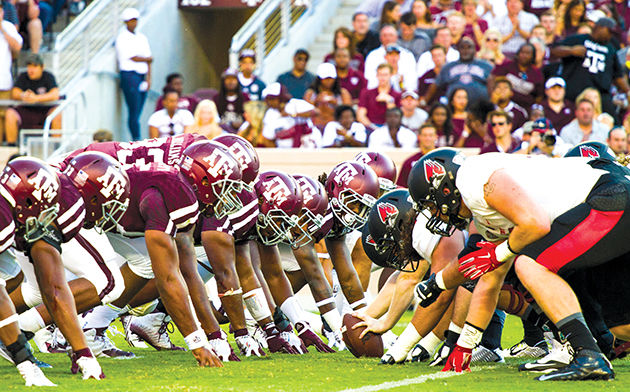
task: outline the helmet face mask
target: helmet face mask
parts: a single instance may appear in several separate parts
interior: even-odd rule
[[[324,221],[324,217],[315,214],[307,208],[303,207],[300,215],[297,220],[296,225],[291,230],[292,242],[291,246],[295,249],[299,248],[313,241],[313,235],[322,228]]]
[[[59,206],[56,202],[56,204],[42,211],[37,218],[31,216],[26,218],[24,226],[25,231],[24,234],[24,239],[30,243],[34,242],[40,239],[49,231],[48,227],[56,220],[59,210]]]
[[[348,188],[339,192],[338,197],[331,200],[331,205],[333,213],[341,222],[347,228],[355,230],[360,229],[367,221],[367,217],[371,207],[373,206],[376,200],[372,195],[367,194],[361,195],[352,189]]]
[[[244,189],[244,183],[241,181],[237,181],[228,179],[218,181],[213,184],[212,189],[217,200],[213,204],[213,210],[216,217],[220,219],[227,215],[229,215],[237,212],[244,207],[243,206],[241,201],[237,195]]]
[[[94,223],[94,228],[97,233],[102,234],[110,231],[116,227],[118,223],[122,218],[128,207],[129,203],[129,199],[127,199],[123,202],[116,200],[111,200],[103,204],[102,205],[102,217]]]
[[[272,209],[266,214],[259,214],[258,220],[256,225],[256,229],[260,239],[263,244],[269,246],[275,245],[284,241],[293,246],[293,239],[290,232],[297,224],[298,220],[298,216],[290,216],[280,209]]]

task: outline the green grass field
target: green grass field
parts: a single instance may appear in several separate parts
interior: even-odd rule
[[[278,354],[262,359],[245,357],[241,363],[227,363],[223,369],[198,368],[191,354],[186,352],[157,352],[152,349],[133,349],[139,358],[128,360],[104,359],[99,360],[108,378],[101,381],[82,381],[78,375],[70,375],[70,360],[62,354],[39,354],[38,358],[55,366],[45,371],[49,378],[60,386],[54,390],[102,392],[109,391],[323,391],[338,391],[369,386],[375,387],[360,389],[364,391],[387,389],[393,391],[411,390],[434,391],[568,391],[572,392],[597,391],[630,391],[630,359],[618,360],[613,363],[617,376],[617,380],[606,382],[588,382],[544,383],[535,381],[533,374],[519,373],[516,368],[523,360],[511,360],[506,364],[494,364],[475,368],[474,372],[461,375],[441,374],[438,369],[429,367],[426,363],[382,366],[374,359],[356,359],[347,351],[334,354],[311,353],[301,356]],[[15,368],[3,361],[0,365],[0,391],[24,389],[22,380]],[[519,319],[508,316],[503,336],[503,346],[507,347],[519,341],[523,335]],[[411,317],[411,313],[407,313],[394,331],[399,334]],[[128,347],[120,335],[113,338],[121,349]],[[447,375],[450,377],[432,380],[422,375]],[[183,339],[177,334],[173,338],[176,343],[183,344]],[[383,383],[403,381],[404,385],[388,384]]]

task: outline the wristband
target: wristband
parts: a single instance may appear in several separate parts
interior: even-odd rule
[[[207,338],[204,331],[202,329],[198,329],[198,330],[184,337],[185,342],[189,349],[190,350],[194,350],[205,346],[208,342]]]
[[[496,246],[495,253],[498,262],[503,262],[516,256],[516,253],[512,251],[509,245],[508,240],[507,240]]]
[[[462,137],[467,138],[471,135],[470,134],[468,131],[464,130],[461,135]]]
[[[464,348],[472,349],[476,347],[481,341],[482,337],[484,331],[466,322],[463,328],[460,336],[456,344]]]

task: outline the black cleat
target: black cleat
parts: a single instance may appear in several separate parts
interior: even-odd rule
[[[590,350],[584,349],[578,352],[571,363],[567,366],[547,374],[538,377],[537,380],[542,381],[559,381],[582,380],[606,380],[613,379],[615,375],[612,366],[602,353]]]

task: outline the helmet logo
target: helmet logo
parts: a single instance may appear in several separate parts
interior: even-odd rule
[[[366,164],[366,165],[370,163],[372,160],[370,156],[366,153],[365,152],[361,152],[355,157],[355,161]]]
[[[264,198],[269,201],[273,201],[277,205],[282,204],[287,201],[291,193],[287,185],[281,178],[277,177],[273,177],[263,183],[263,186],[265,190],[263,193]]]
[[[108,198],[113,194],[117,199],[121,197],[125,190],[126,180],[120,171],[115,168],[111,166],[108,166],[107,171],[101,176],[96,178],[97,181],[103,185],[100,191],[102,195]]]
[[[445,176],[446,172],[444,167],[439,163],[435,161],[429,159],[424,162],[424,169],[425,177],[426,181],[430,184],[435,188],[438,188],[442,182]]]
[[[598,151],[594,148],[590,146],[586,145],[579,147],[581,157],[596,158],[600,157],[600,155]]]
[[[368,234],[366,238],[366,243],[372,245],[372,246],[376,246],[376,243],[371,235],[372,234]]]
[[[347,162],[338,166],[338,171],[334,177],[334,182],[340,184],[348,185],[354,178],[358,173],[354,166]]]
[[[305,205],[311,201],[314,197],[317,192],[317,190],[313,187],[309,181],[302,177],[301,177],[297,180],[300,187],[301,189],[303,194],[304,204]]]
[[[252,161],[250,154],[246,151],[245,151],[244,147],[237,143],[233,143],[229,148],[230,151],[242,166],[242,169],[247,169],[249,165]]]
[[[209,165],[207,172],[212,176],[216,178],[223,177],[228,178],[232,175],[233,171],[232,167],[230,165],[230,161],[231,157],[226,154],[218,148],[215,148],[210,155],[203,158]]]
[[[45,170],[40,168],[37,173],[34,177],[28,179],[27,182],[32,185],[34,189],[32,193],[35,198],[40,201],[43,201],[44,198],[46,202],[51,203],[56,196],[59,185],[53,179],[50,173]]]
[[[379,203],[377,206],[377,210],[381,221],[385,224],[387,224],[393,220],[398,216],[399,212],[398,208],[394,205],[390,203],[386,202],[384,203]]]

